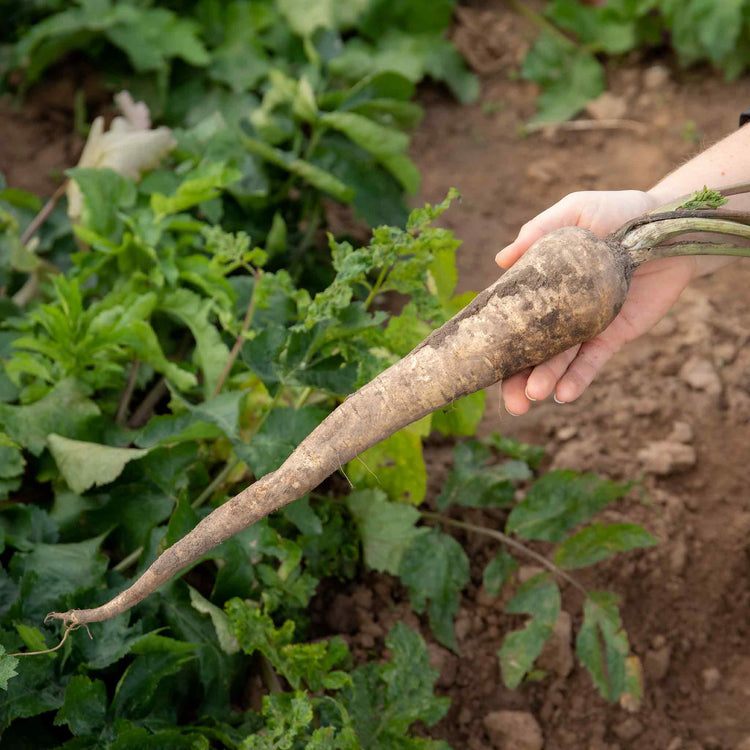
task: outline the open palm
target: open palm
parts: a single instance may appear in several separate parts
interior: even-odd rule
[[[680,257],[646,262],[635,273],[625,302],[619,314],[605,330],[595,338],[574,347],[529,370],[507,379],[502,383],[502,394],[507,410],[519,416],[527,411],[531,401],[541,400],[554,393],[556,401],[566,403],[579,397],[609,358],[625,344],[645,333],[661,319],[675,302],[693,275],[694,258]],[[574,192],[522,227],[516,240],[498,254],[496,260],[501,267],[508,268],[541,236],[562,226],[578,226],[590,229],[603,237],[629,220],[654,208],[654,201],[648,194],[638,191]]]

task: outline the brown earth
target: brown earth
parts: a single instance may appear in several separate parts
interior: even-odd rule
[[[750,655],[748,623],[750,612],[750,498],[744,466],[750,443],[750,354],[748,350],[750,265],[744,260],[692,285],[659,327],[617,355],[579,401],[569,405],[538,403],[528,415],[516,419],[499,410],[497,392],[491,394],[483,429],[547,446],[551,466],[593,471],[618,479],[639,479],[641,490],[605,514],[605,520],[641,521],[662,540],[658,548],[614,559],[578,576],[587,587],[612,589],[623,598],[623,617],[634,651],[644,663],[646,691],[641,709],[633,712],[604,703],[571,653],[571,638],[563,621],[554,651],[544,658],[549,677],[513,692],[502,687],[496,654],[506,633],[519,625],[502,612],[507,596],[491,597],[481,590],[481,571],[496,549],[483,539],[462,536],[472,560],[472,583],[463,597],[456,624],[461,658],[431,642],[434,663],[441,668],[439,691],[453,699],[449,715],[428,733],[460,750],[540,748],[574,750],[746,750],[750,741]],[[451,186],[459,188],[464,199],[444,220],[465,241],[459,257],[460,289],[481,289],[498,274],[493,254],[513,238],[521,224],[569,192],[586,189],[647,188],[674,167],[736,127],[737,113],[750,104],[750,77],[729,84],[711,71],[679,72],[669,59],[631,58],[608,69],[613,99],[605,101],[604,114],[645,123],[645,129],[552,130],[521,137],[521,127],[534,112],[535,88],[512,75],[533,32],[515,17],[491,4],[486,17],[466,8],[460,18],[455,37],[482,76],[482,100],[474,106],[460,106],[435,89],[422,93],[427,116],[414,138],[413,154],[424,175],[421,199],[439,201]],[[89,82],[68,77],[35,93],[21,111],[6,101],[0,103],[0,167],[11,185],[44,193],[52,192],[62,169],[75,163],[83,141],[74,132],[70,103],[76,90]],[[399,618],[431,637],[425,623],[412,613],[401,587],[385,576],[369,576],[354,587],[325,593],[329,631],[346,633],[359,659],[381,649],[387,628]],[[448,468],[451,446],[434,444],[426,452],[432,489],[437,487]],[[576,632],[581,620],[581,596],[564,585],[562,602]],[[499,524],[492,514],[468,510],[461,517],[488,525]]]

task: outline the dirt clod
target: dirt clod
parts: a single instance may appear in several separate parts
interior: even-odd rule
[[[643,733],[644,729],[643,723],[635,717],[630,717],[613,727],[614,734],[621,740],[627,742],[631,741]]]
[[[663,89],[664,86],[669,83],[670,77],[670,71],[665,65],[657,64],[646,69],[643,73],[643,87],[648,90],[654,91]]]
[[[696,450],[691,446],[669,440],[651,441],[645,448],[638,451],[637,457],[642,464],[643,470],[649,473],[664,476],[688,470],[696,464]]]
[[[537,662],[539,668],[549,671],[561,677],[567,677],[573,669],[574,661],[572,647],[572,623],[570,614],[562,609],[554,626],[552,636],[545,646]]]
[[[708,692],[714,691],[719,685],[721,681],[721,672],[715,667],[711,667],[704,669],[701,673],[701,678],[704,690]]]
[[[721,393],[722,389],[722,384],[721,379],[712,362],[699,356],[691,356],[680,369],[679,374],[680,379],[687,383],[692,389],[705,392],[711,395],[717,395]]]
[[[519,711],[495,711],[485,716],[483,722],[493,748],[500,750],[542,750],[544,743],[544,739],[540,726],[532,714]]]
[[[646,654],[643,662],[644,670],[650,681],[656,682],[660,682],[666,677],[669,670],[671,655],[671,650],[670,646],[666,645],[661,648],[654,650],[649,650]]]

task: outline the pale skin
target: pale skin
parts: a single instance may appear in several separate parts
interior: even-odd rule
[[[527,413],[532,403],[553,396],[558,403],[571,403],[582,394],[608,360],[622,347],[650,330],[669,310],[692,279],[712,272],[732,260],[719,257],[692,256],[654,260],[644,264],[635,272],[626,301],[618,315],[604,331],[593,339],[574,347],[531,369],[508,378],[502,384],[502,397],[507,411],[515,416]],[[551,231],[566,226],[577,226],[589,229],[602,237],[631,219],[707,185],[714,189],[750,181],[750,124],[733,133],[671,173],[650,190],[592,191],[571,193],[524,225],[515,240],[497,254],[496,261],[501,268],[510,268],[537,239]],[[750,195],[732,196],[727,208],[750,211]]]

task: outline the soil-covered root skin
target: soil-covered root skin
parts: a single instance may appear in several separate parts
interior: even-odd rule
[[[52,618],[78,625],[110,619],[135,605],[184,568],[234,534],[317,487],[324,479],[361,453],[411,423],[469,393],[475,392],[597,335],[612,321],[626,298],[632,267],[627,257],[586,229],[564,228],[543,237],[502,277],[404,358],[346,399],[303,441],[279,469],[255,482],[201,521],[190,533],[166,550],[133,585],[99,608],[50,614]]]
[[[455,394],[459,396],[486,387],[525,369],[539,364],[574,345],[593,338],[611,323],[621,308],[628,291],[633,268],[628,256],[616,246],[610,245],[589,230],[577,227],[566,227],[547,234],[535,243],[515,265],[453,318],[430,335],[417,349],[431,347],[445,363],[467,358],[486,361],[493,371],[482,378],[482,383],[469,382],[465,391]]]

